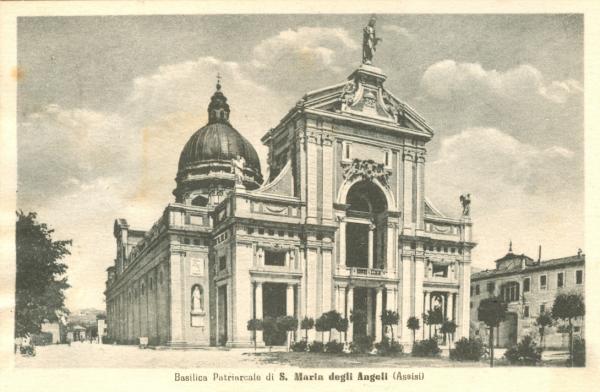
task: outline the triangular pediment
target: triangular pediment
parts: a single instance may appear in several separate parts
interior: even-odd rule
[[[424,134],[429,137],[433,136],[433,131],[416,111],[406,103],[401,101],[383,86],[386,77],[379,68],[364,64],[349,76],[348,81],[327,87],[307,93],[301,101],[303,107],[339,114],[350,119],[370,120],[389,126],[396,127],[400,130],[405,129]]]

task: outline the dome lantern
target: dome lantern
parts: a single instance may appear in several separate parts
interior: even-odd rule
[[[229,191],[237,186],[251,190],[259,187],[262,182],[262,177],[259,158],[252,144],[233,127],[229,121],[230,108],[226,97],[221,90],[220,76],[218,76],[216,90],[212,96],[208,108],[208,123],[193,134],[188,141],[181,152],[176,180],[177,186],[173,193],[176,198],[175,202],[203,206],[216,204],[224,199]]]

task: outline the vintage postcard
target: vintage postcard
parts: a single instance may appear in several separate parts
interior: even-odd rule
[[[597,8],[593,2],[512,4],[463,2],[358,3],[354,6],[323,2],[298,5],[259,1],[237,4],[221,2],[32,2],[2,4],[2,292],[2,390],[122,389],[134,385],[172,390],[249,388],[451,388],[473,390],[541,388],[591,390],[598,363],[595,310],[598,250],[596,245],[598,140],[592,103],[597,94]]]

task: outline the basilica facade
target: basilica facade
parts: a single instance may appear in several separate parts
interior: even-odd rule
[[[181,152],[176,179],[175,198],[149,231],[133,230],[125,219],[116,219],[114,226],[117,250],[114,266],[109,267],[106,293],[108,336],[119,343],[137,343],[142,336],[155,345],[186,346],[226,345],[232,347],[253,345],[253,333],[246,328],[248,320],[286,315],[315,318],[332,309],[347,317],[360,309],[367,314],[367,323],[355,329],[351,321],[347,334],[336,338],[351,340],[358,335],[370,335],[379,342],[385,332],[380,315],[386,310],[396,311],[400,317],[395,337],[408,347],[412,344],[412,332],[405,326],[412,315],[422,321],[427,310],[440,307],[446,319],[454,320],[458,326],[455,339],[469,336],[469,300],[472,229],[467,196],[463,197],[463,215],[456,218],[444,216],[425,198],[426,146],[434,132],[408,104],[399,100],[385,87],[386,75],[367,58],[344,82],[307,93],[261,140],[268,148],[268,174],[264,180],[256,150],[229,122],[230,107],[219,83],[208,107],[209,123],[193,134]],[[259,344],[266,338],[258,332]],[[316,338],[314,328],[308,338]]]

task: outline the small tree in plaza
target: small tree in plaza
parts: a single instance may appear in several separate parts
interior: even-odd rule
[[[347,330],[349,326],[349,322],[347,318],[340,318],[340,319],[335,327],[335,328],[340,334],[344,333],[344,341],[347,341],[347,335],[346,337]]]
[[[291,333],[297,330],[298,326],[298,321],[295,317],[291,316],[282,316],[277,318],[277,322],[280,330],[285,331],[287,336],[287,340],[288,352],[291,342]]]
[[[341,314],[335,310],[331,310],[323,314],[322,316],[324,319],[325,324],[326,328],[328,331],[328,341],[331,341],[331,330],[336,329],[342,319]]]
[[[553,324],[553,319],[551,313],[544,311],[539,314],[535,321],[535,325],[539,328],[538,329],[540,336],[540,345],[543,350],[544,346],[545,331],[547,327],[551,327]]]
[[[434,308],[436,309],[432,309],[428,310],[425,320],[426,320],[426,322],[429,326],[430,336],[431,334],[431,327],[433,324],[434,328],[434,336],[438,335],[437,334],[437,325],[439,325],[443,323],[443,314],[441,310],[441,308]]]
[[[305,340],[308,340],[308,330],[312,329],[314,327],[315,323],[313,318],[304,317],[301,321],[300,326],[301,329],[305,331]]]
[[[498,297],[490,297],[482,300],[479,305],[478,310],[478,321],[484,322],[489,329],[490,364],[490,367],[493,367],[494,353],[493,335],[494,328],[498,327],[500,323],[505,320],[506,316],[507,305]]]
[[[321,341],[325,340],[324,339],[324,332],[328,330],[326,320],[323,315],[322,316],[316,319],[314,325],[315,328],[317,332],[321,332]]]
[[[261,319],[257,319],[256,318],[249,320],[247,323],[247,330],[252,331],[253,333],[253,339],[255,351],[256,351],[257,345],[256,331],[262,331],[263,327],[263,323]]]
[[[446,342],[446,339],[447,335],[450,335],[450,340],[452,340],[453,336],[456,331],[457,327],[457,324],[452,320],[450,320],[446,319],[442,324],[440,330],[443,334],[444,342]]]
[[[382,323],[386,328],[389,326],[391,330],[391,336],[392,334],[391,340],[393,343],[394,339],[394,333],[393,326],[398,324],[399,320],[399,316],[397,312],[389,310],[385,310],[381,316]]]
[[[420,329],[420,323],[419,319],[413,316],[411,316],[407,321],[407,328],[409,328],[413,333],[413,344],[416,340],[416,330]]]
[[[585,307],[583,297],[579,294],[560,294],[556,296],[552,309],[552,316],[554,319],[567,320],[568,322],[569,344],[570,362],[573,367],[573,328],[572,321],[574,318],[583,317],[585,314]]]

